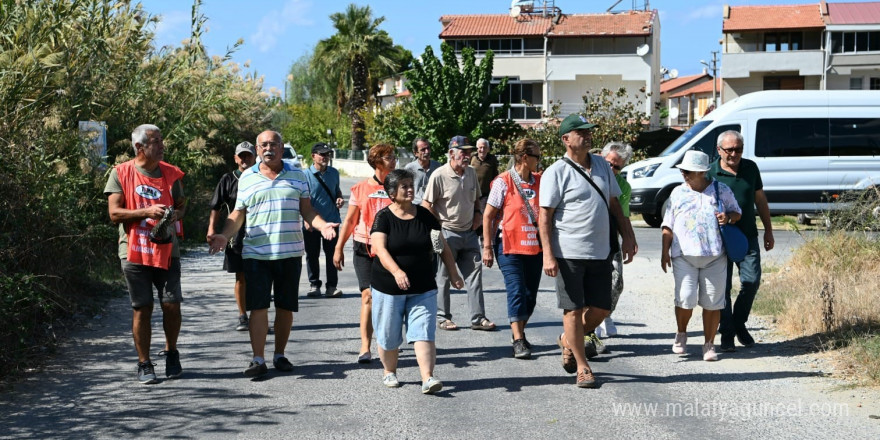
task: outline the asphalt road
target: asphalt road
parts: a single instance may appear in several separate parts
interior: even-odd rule
[[[184,322],[180,343],[183,377],[144,387],[135,380],[135,355],[130,334],[130,309],[123,295],[62,346],[43,371],[31,374],[12,391],[0,394],[0,438],[441,438],[445,439],[476,438],[879,438],[877,392],[846,390],[801,357],[793,357],[792,343],[777,336],[759,320],[749,322],[759,343],[754,348],[719,354],[720,362],[706,363],[700,357],[701,325],[697,312],[690,326],[689,356],[672,355],[670,347],[674,333],[671,274],[663,274],[659,267],[659,230],[639,227],[640,255],[625,270],[626,287],[615,317],[622,335],[608,340],[612,352],[590,362],[602,386],[597,389],[577,389],[574,376],[563,372],[555,339],[562,329],[551,278],[543,277],[537,307],[527,330],[536,352],[532,360],[512,359],[502,279],[497,267],[483,271],[487,313],[500,326],[499,332],[437,331],[438,363],[435,373],[446,385],[437,396],[422,396],[414,354],[408,346],[403,349],[398,375],[404,386],[393,390],[381,385],[381,364],[358,365],[355,361],[359,345],[357,319],[360,300],[350,265],[341,274],[342,299],[301,298],[287,354],[295,366],[292,374],[271,370],[266,380],[252,381],[241,375],[251,355],[246,332],[234,332],[236,313],[232,296],[232,276],[221,271],[222,256],[209,256],[205,248],[193,249],[183,258]],[[453,312],[459,319],[467,314],[466,294],[453,292]],[[159,311],[154,319],[153,353],[162,349]],[[797,246],[797,237],[779,234],[780,255],[788,243]],[[156,357],[158,373],[165,371],[162,359]],[[304,274],[300,283],[303,294],[308,285]]]

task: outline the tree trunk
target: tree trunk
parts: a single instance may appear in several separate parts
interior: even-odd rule
[[[364,109],[367,99],[368,76],[366,60],[359,56],[353,60],[352,69],[353,88],[349,102],[349,110],[352,123],[352,142],[351,147],[352,151],[359,151],[363,149],[365,142],[365,131],[364,122],[360,112]]]

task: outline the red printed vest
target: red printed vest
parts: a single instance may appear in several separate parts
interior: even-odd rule
[[[504,254],[536,255],[542,252],[538,237],[538,230],[529,220],[529,215],[522,197],[517,189],[509,172],[504,172],[495,179],[503,179],[507,186],[507,190],[505,194],[501,225],[502,229],[503,250]],[[522,183],[522,188],[535,215],[539,214],[538,193],[541,175],[533,174],[534,184]]]
[[[183,177],[184,173],[178,168],[162,161],[158,164],[163,176],[156,178],[149,177],[137,172],[133,160],[121,164],[116,167],[117,173],[123,192],[126,209],[135,210],[158,204],[173,206],[172,189],[174,182]],[[149,233],[158,220],[148,218],[138,222],[132,222],[125,225],[128,236],[128,249],[127,258],[129,262],[164,269],[168,269],[171,259],[173,247],[173,243],[161,244],[152,243],[149,239]]]

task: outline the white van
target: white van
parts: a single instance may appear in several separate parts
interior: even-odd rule
[[[726,103],[700,120],[657,157],[631,164],[623,170],[632,188],[630,211],[641,213],[648,224],[656,228],[660,225],[665,204],[672,189],[683,182],[680,172],[676,167],[687,150],[697,149],[709,154],[713,161],[717,158],[716,141],[719,134],[730,129],[742,132],[745,140],[743,156],[756,162],[760,170],[771,214],[813,214],[828,210],[831,201],[845,191],[880,186],[880,91],[764,91],[747,94]]]

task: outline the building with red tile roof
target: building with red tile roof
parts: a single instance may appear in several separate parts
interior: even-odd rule
[[[509,77],[509,91],[502,99],[510,103],[510,118],[526,123],[540,119],[542,110],[547,109],[551,102],[559,103],[562,117],[583,109],[583,95],[590,90],[626,88],[631,100],[641,104],[654,125],[658,124],[655,104],[660,102],[660,26],[657,11],[630,11],[619,13],[587,14],[565,14],[552,5],[545,14],[536,3],[534,8],[515,17],[508,14],[444,15],[439,18],[442,28],[439,37],[459,54],[467,48],[473,49],[480,60],[489,49],[494,53],[493,77]]]

